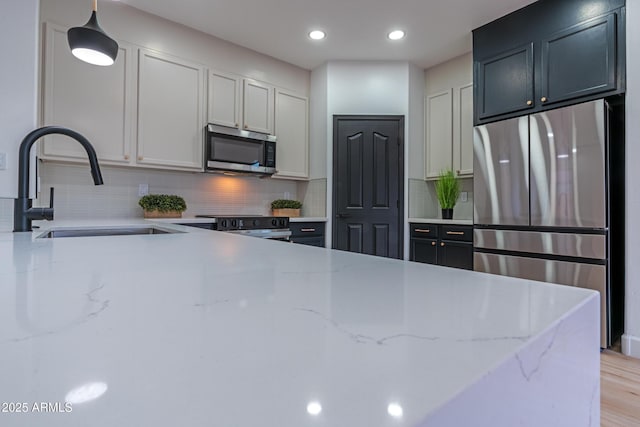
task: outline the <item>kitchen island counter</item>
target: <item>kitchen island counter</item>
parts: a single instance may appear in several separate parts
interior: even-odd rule
[[[184,233],[151,235],[36,239],[35,233],[0,233],[0,379],[0,401],[26,404],[27,412],[0,411],[0,425],[6,427],[33,425],[62,426],[172,426],[352,427],[489,425],[493,426],[598,425],[599,417],[598,294],[593,291],[216,232],[165,224]],[[50,410],[35,411],[33,405],[45,402]]]

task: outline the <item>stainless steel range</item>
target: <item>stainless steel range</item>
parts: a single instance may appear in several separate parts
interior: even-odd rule
[[[196,215],[197,218],[212,218],[216,221],[211,225],[211,229],[226,232],[262,238],[289,241],[291,234],[288,217],[258,216],[239,216],[205,215]]]

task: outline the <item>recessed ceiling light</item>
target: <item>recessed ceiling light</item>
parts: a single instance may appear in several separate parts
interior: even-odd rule
[[[309,37],[314,40],[320,40],[325,38],[326,36],[326,34],[322,31],[318,30],[314,30],[309,33]]]
[[[392,31],[388,34],[388,38],[392,40],[399,40],[405,37],[405,32],[401,30],[395,30],[393,31]]]

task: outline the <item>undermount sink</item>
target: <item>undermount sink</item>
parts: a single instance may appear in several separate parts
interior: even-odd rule
[[[36,237],[39,238],[50,238],[73,237],[104,236],[142,235],[163,234],[182,233],[182,231],[175,230],[153,226],[126,226],[124,227],[92,228],[69,228],[49,230]]]

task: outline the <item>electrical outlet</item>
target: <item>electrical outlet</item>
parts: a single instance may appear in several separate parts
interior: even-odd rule
[[[464,191],[460,193],[460,201],[463,202],[467,202],[468,200],[468,192]]]
[[[7,166],[6,161],[6,153],[2,152],[0,152],[0,170],[6,170]]]
[[[149,194],[149,185],[147,184],[139,184],[138,192],[138,196],[144,196]]]

